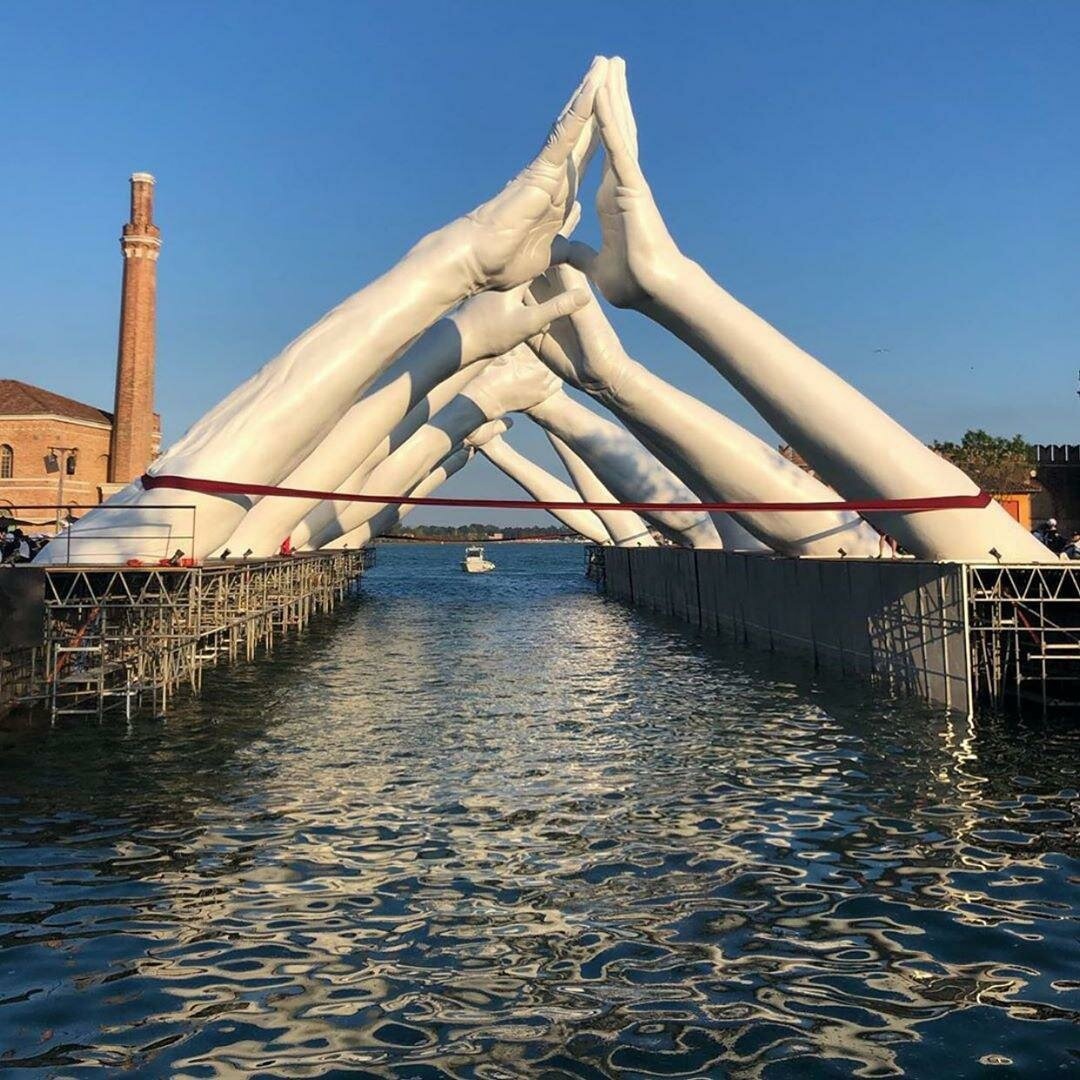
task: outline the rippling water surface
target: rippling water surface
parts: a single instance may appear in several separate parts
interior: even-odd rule
[[[81,1076],[104,1066],[144,1076],[612,1077],[1077,1075],[1077,726],[985,723],[973,728],[920,706],[883,701],[861,686],[813,681],[804,668],[709,642],[594,595],[576,546],[491,547],[499,572],[479,578],[459,572],[460,547],[383,548],[363,596],[256,664],[214,673],[201,700],[180,701],[168,719],[36,727],[0,732],[0,1068],[27,1075]]]

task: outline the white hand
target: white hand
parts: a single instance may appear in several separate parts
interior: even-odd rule
[[[596,203],[603,238],[599,254],[583,243],[557,243],[556,261],[568,261],[587,273],[611,304],[621,307],[640,307],[661,292],[673,279],[683,258],[667,229],[638,161],[636,125],[627,89],[624,60],[612,57],[604,84],[596,96],[595,111],[606,153],[605,168]]]
[[[566,317],[553,322],[545,333],[529,338],[529,345],[559,377],[587,393],[600,396],[616,391],[632,362],[613,328],[589,289],[587,279],[578,271],[569,266],[557,266],[533,282],[530,290],[532,298],[543,302],[536,310],[546,309],[552,302],[552,293],[571,296],[585,291],[589,301],[579,306]]]
[[[447,228],[461,248],[459,255],[476,292],[486,288],[507,289],[531,280],[551,265],[553,241],[569,215],[575,199],[580,173],[586,164],[594,140],[591,121],[595,96],[603,81],[608,63],[605,57],[596,57],[582,82],[555,123],[541,153],[502,192]]]
[[[457,328],[461,339],[461,363],[466,364],[482,358],[501,355],[540,332],[554,320],[571,313],[589,302],[590,296],[587,291],[575,289],[550,298],[544,303],[528,306],[523,303],[527,285],[522,285],[506,292],[488,291],[469,299],[450,318]]]
[[[489,419],[495,419],[509,412],[524,411],[540,404],[561,388],[560,380],[525,346],[518,347],[495,359],[462,391],[461,396],[471,399]]]

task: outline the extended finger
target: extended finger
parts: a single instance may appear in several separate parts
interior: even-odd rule
[[[551,265],[568,264],[581,271],[591,278],[591,271],[599,254],[587,244],[577,241],[569,241],[557,235],[552,245]]]
[[[579,185],[581,179],[588,167],[589,163],[600,144],[599,130],[594,115],[590,115],[571,152],[571,163],[573,170],[575,186]]]
[[[606,81],[612,86],[613,100],[628,151],[637,161],[639,154],[637,126],[628,89],[625,60],[620,57],[612,59]]]
[[[609,163],[618,184],[627,187],[639,187],[644,185],[644,178],[636,159],[629,149],[619,119],[615,97],[615,88],[606,82],[597,95],[595,103],[596,115]]]
[[[464,440],[471,446],[478,448],[490,440],[503,434],[512,426],[512,420],[508,417],[503,417],[482,424],[476,428]]]
[[[525,306],[515,316],[520,334],[520,340],[524,341],[544,331],[556,319],[568,316],[587,305],[590,299],[589,291],[582,289],[575,289],[562,293],[544,302]]]
[[[552,268],[549,272],[561,285],[566,292],[576,288],[591,291],[586,275],[572,265],[565,263]]]
[[[553,126],[547,141],[538,158],[539,162],[551,166],[561,166],[566,162],[592,114],[595,98],[605,76],[608,63],[606,57],[596,56],[585,77],[568,104]]]

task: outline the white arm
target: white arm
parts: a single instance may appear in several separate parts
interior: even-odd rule
[[[421,426],[367,476],[362,489],[363,494],[397,495],[408,491],[460,442],[480,425],[499,418],[508,412],[531,407],[556,390],[559,382],[546,368],[537,364],[528,349],[521,347],[492,362],[428,423]],[[321,547],[334,537],[355,528],[379,511],[380,503],[334,503],[317,513],[319,525],[309,521],[310,535],[306,537],[298,530],[297,541],[313,547]],[[526,367],[519,362],[519,356],[528,362]]]
[[[656,502],[695,503],[698,498],[674,473],[658,461],[630,433],[586,408],[560,391],[529,410],[528,415],[549,433],[554,435],[584,461],[608,491],[620,502]],[[724,546],[710,515],[704,511],[687,509],[683,511],[646,512],[642,515],[667,537],[680,546],[703,548],[720,548]]]
[[[521,487],[535,500],[549,502],[580,502],[581,498],[576,491],[517,451],[501,437],[494,437],[481,444],[478,448],[492,463]],[[582,509],[578,510],[554,510],[548,511],[570,529],[598,544],[611,544],[611,538],[599,517],[591,511]]]
[[[521,305],[524,287],[506,292],[486,292],[467,301],[460,309],[424,332],[341,418],[313,451],[280,484],[285,487],[335,491],[359,490],[352,475],[357,461],[366,459],[394,432],[398,432],[407,416],[419,416],[426,406],[428,420],[480,371],[485,359],[504,353],[586,299],[582,294],[567,297],[559,308],[550,304],[535,309]],[[273,554],[308,513],[316,516],[327,505],[314,500],[262,498],[244,518],[224,545],[234,551],[250,550],[256,556]]]
[[[612,303],[636,308],[674,332],[724,375],[784,439],[796,448],[827,482],[849,499],[886,499],[977,494],[977,486],[857,391],[718,286],[702,268],[682,254],[666,228],[638,162],[636,130],[626,88],[624,63],[615,59],[595,104],[608,164],[598,197],[604,244],[597,257],[581,245],[572,245],[571,258],[588,272]],[[871,513],[865,517],[923,558],[988,559],[992,548],[1006,561],[1046,561],[1056,558],[994,502],[986,508],[913,513]]]
[[[551,432],[547,432],[549,439],[567,470],[574,485],[585,502],[598,503],[614,503],[618,501],[596,476],[585,462],[574,451]],[[594,510],[617,547],[650,547],[656,545],[646,523],[636,512],[623,510]]]
[[[375,537],[380,536],[414,509],[412,504],[396,504],[384,508],[372,518],[347,533],[332,540],[323,546],[328,550],[362,547]],[[428,496],[451,476],[465,466],[473,458],[474,448],[466,447],[452,453],[410,491],[409,495],[418,498]]]
[[[485,359],[455,374],[438,385],[395,426],[391,429],[334,490],[340,493],[352,494],[362,492],[365,482],[372,471],[445,407],[488,363]],[[335,519],[336,511],[334,501],[322,501],[312,505],[303,518],[292,525],[290,534],[295,548],[305,547],[310,539]],[[368,445],[370,438],[361,438],[359,444],[360,451]]]

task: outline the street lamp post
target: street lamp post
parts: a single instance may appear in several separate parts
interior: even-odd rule
[[[74,474],[74,462],[78,451],[77,447],[50,446],[50,453],[57,466],[59,475],[58,482],[58,500],[56,520],[56,531],[58,535],[62,527],[64,488],[65,477],[68,473],[69,462],[73,463],[71,473]]]

